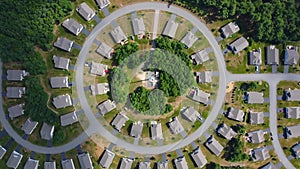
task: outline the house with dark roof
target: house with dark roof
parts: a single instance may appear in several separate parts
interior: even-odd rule
[[[12,121],[14,118],[15,118],[20,116],[24,114],[24,110],[23,108],[25,104],[26,103],[21,103],[23,104],[19,104],[8,108],[9,116]]]
[[[268,163],[258,169],[277,169],[277,167],[271,162]]]
[[[292,146],[291,151],[292,151],[292,155],[297,158],[299,158],[300,156],[300,143],[296,143],[296,144]]]
[[[127,37],[123,31],[120,26],[116,27],[110,32],[110,33],[112,37],[115,42],[115,43],[119,43],[124,42],[128,40]]]
[[[161,123],[157,123],[156,121],[151,121],[150,124],[151,124],[150,128],[151,134],[151,138],[152,140],[159,139],[163,139],[162,128]]]
[[[75,20],[71,18],[66,19],[64,22],[63,20],[62,26],[72,33],[77,36],[82,30],[83,29],[83,25],[79,23]]]
[[[180,156],[182,157],[177,157],[179,158],[174,159],[174,164],[175,162],[176,169],[187,169],[188,167],[187,162],[184,156]]]
[[[100,63],[92,62],[91,61],[90,72],[90,73],[94,75],[105,76],[106,74],[107,69],[108,71],[108,66]]]
[[[134,35],[144,35],[146,30],[145,28],[145,24],[144,23],[143,18],[133,18],[132,21],[133,31]]]
[[[219,134],[228,140],[230,140],[238,134],[229,126],[224,123],[222,123],[222,125],[221,123],[217,129],[217,133]]]
[[[64,88],[69,87],[68,76],[64,76],[60,77],[52,77],[50,78],[50,82],[51,88]]]
[[[271,46],[267,46],[266,49],[266,56],[267,64],[270,65],[278,65],[279,63],[279,50],[274,46],[276,45],[269,45]]]
[[[109,168],[111,164],[112,163],[115,156],[115,154],[109,150],[107,149],[106,149],[103,154],[99,163],[103,168]]]
[[[108,0],[96,0],[96,2],[99,8],[102,9],[106,7],[110,4],[110,1]]]
[[[209,104],[209,102],[210,94],[203,91],[198,88],[194,89],[189,93],[189,98],[190,98],[195,101],[201,103],[205,105]]]
[[[29,135],[32,134],[32,133],[37,126],[38,124],[38,122],[34,121],[32,121],[29,117],[23,125],[22,124],[21,130],[23,130],[25,134]]]
[[[139,162],[138,165],[138,169],[151,169],[150,164],[150,162],[148,161],[142,161],[144,162]]]
[[[170,129],[173,134],[177,134],[183,132],[184,130],[183,126],[182,126],[177,117],[174,117],[173,119],[172,117],[168,123],[168,125]]]
[[[97,108],[99,109],[99,113],[103,116],[107,113],[111,111],[116,108],[116,106],[114,102],[110,100],[107,100],[103,102],[98,105]]]
[[[221,28],[220,33],[221,31],[222,37],[226,38],[229,37],[240,30],[239,26],[235,23],[237,22],[231,22]]]
[[[74,43],[74,41],[72,41],[64,37],[58,37],[57,41],[55,43],[54,41],[54,46],[60,49],[65,51],[70,52]]]
[[[63,94],[65,95],[61,95],[54,97],[52,102],[55,108],[59,109],[60,108],[64,108],[70,106],[72,106],[73,105],[72,100],[69,94]]]
[[[242,122],[244,120],[244,116],[245,114],[243,110],[235,109],[237,108],[230,107],[227,112],[226,114],[227,118],[238,121]]]
[[[143,123],[141,121],[137,121],[137,122],[132,123],[130,134],[130,136],[138,138],[141,137],[143,127]]]
[[[256,112],[250,111],[249,115],[250,117],[250,121],[249,119],[250,124],[263,124],[264,122],[264,113],[262,112]]]
[[[290,45],[286,46],[286,48],[284,58],[284,64],[287,65],[293,65],[298,64],[299,58],[300,57],[299,54],[298,47],[296,46],[291,46]]]
[[[76,113],[75,111],[70,113],[60,116],[61,126],[67,126],[72,124],[78,122],[78,118]]]
[[[292,89],[288,88],[290,89],[285,89],[284,92],[283,96],[283,100],[290,101],[300,101],[300,90],[298,89]]]
[[[86,21],[90,21],[95,15],[95,11],[89,6],[84,2],[83,3],[82,2],[78,8],[76,8],[76,10]]]
[[[210,71],[205,71],[201,72],[196,72],[196,79],[197,83],[211,83],[212,81],[212,72]]]
[[[246,92],[245,95],[245,102],[249,104],[259,104],[264,103],[264,101],[263,92]]]
[[[113,48],[106,44],[102,42],[97,49],[96,52],[107,59],[111,59],[112,57],[113,52],[114,52]]]
[[[191,54],[191,59],[192,59],[194,64],[197,65],[201,64],[209,60],[209,57],[207,52],[204,48],[203,50],[199,51],[192,55]]]
[[[14,169],[18,168],[21,161],[23,157],[24,156],[16,151],[13,151],[10,156],[7,162],[6,161],[6,166],[10,168],[14,168]]]
[[[44,169],[56,169],[56,162],[55,161],[53,162],[44,162]]]
[[[179,41],[184,44],[185,44],[186,48],[190,48],[198,39],[190,30],[189,32],[187,32],[185,36]]]
[[[25,93],[25,87],[6,87],[6,96],[7,98],[16,99],[22,98],[22,97]]]
[[[126,158],[122,158],[121,160],[120,169],[131,169],[132,168],[133,160],[134,159]]]
[[[202,152],[200,148],[201,147],[197,147],[194,151],[193,149],[193,152],[190,154],[194,162],[198,168],[203,168],[207,163],[208,162],[206,158]]]
[[[249,57],[249,65],[261,65],[262,63],[262,55],[260,47],[259,49],[255,49],[251,51],[250,50]]]
[[[292,138],[299,137],[300,135],[300,125],[296,125],[292,126],[289,126],[285,127],[284,132],[284,136],[287,138]]]
[[[40,131],[41,138],[45,140],[51,140],[53,137],[54,130],[54,126],[52,125],[48,125],[47,123],[43,123],[42,127]]]
[[[270,158],[269,150],[265,147],[259,147],[261,148],[256,148],[251,150],[251,155],[253,159],[254,162],[268,160],[266,159]]]
[[[54,62],[54,67],[60,69],[68,70],[69,69],[69,65],[70,59],[62,57],[61,57],[54,55],[53,54],[53,59],[52,59]]]
[[[157,169],[168,169],[168,161],[167,160],[165,161],[157,162],[156,165]]]
[[[0,160],[3,158],[7,151],[5,148],[0,145]]]
[[[246,134],[247,138],[247,141],[251,143],[261,143],[265,141],[265,137],[264,136],[265,132],[262,130],[254,130],[256,131],[249,132]]]
[[[169,20],[166,24],[162,33],[162,35],[167,36],[171,38],[174,38],[178,27],[180,25],[173,20]]]
[[[284,110],[285,118],[298,119],[300,118],[300,107],[285,107]]]
[[[94,168],[92,164],[91,158],[89,154],[90,153],[82,153],[77,155],[81,168],[82,169],[92,169]]]
[[[125,126],[125,124],[129,119],[127,116],[121,113],[118,113],[113,120],[112,123],[111,123],[114,128],[120,132],[123,126]]]
[[[105,94],[110,91],[109,84],[107,83],[97,83],[99,84],[91,85],[90,87],[91,93],[93,96]]]
[[[73,159],[64,159],[66,160],[62,160],[61,165],[62,163],[62,168],[65,169],[75,169],[75,168],[74,164]]]
[[[207,140],[205,143],[205,145],[208,149],[211,152],[217,156],[219,156],[223,150],[225,148],[211,135]]]
[[[240,52],[249,46],[249,44],[247,40],[243,37],[240,37],[240,38],[236,40],[228,46],[230,47],[230,48],[234,54],[236,54]]]
[[[186,107],[181,110],[181,114],[183,118],[189,121],[194,123],[200,116],[200,115],[197,110],[193,109],[195,108],[188,106],[190,107]]]
[[[24,77],[29,75],[29,73],[24,70],[7,70],[7,80],[10,81],[23,81]]]
[[[24,166],[24,169],[38,169],[39,164],[39,160],[36,160],[29,158],[26,162]]]

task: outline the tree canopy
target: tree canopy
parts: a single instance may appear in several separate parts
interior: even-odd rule
[[[139,50],[139,46],[135,42],[133,43],[129,43],[122,46],[117,47],[114,52],[114,56],[113,59],[115,63],[115,64],[119,65],[122,64],[126,57],[127,58],[131,58],[133,57],[128,57],[132,54],[133,54]]]

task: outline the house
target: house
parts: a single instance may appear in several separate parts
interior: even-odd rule
[[[248,142],[253,143],[261,143],[265,141],[265,137],[264,136],[265,132],[262,130],[257,130],[255,131],[249,132],[245,135],[247,135],[247,138]]]
[[[245,102],[249,104],[259,104],[264,103],[264,101],[263,92],[246,92],[245,95]]]
[[[240,37],[240,38],[236,40],[232,43],[229,45],[230,49],[232,50],[234,54],[236,54],[240,52],[249,46],[249,44],[247,40],[243,37]]]
[[[62,57],[61,57],[54,55],[53,54],[54,67],[60,69],[68,70],[69,69],[69,65],[70,59]]]
[[[145,27],[144,23],[143,18],[133,18],[132,21],[132,23],[134,35],[145,35]]]
[[[32,134],[32,133],[37,126],[38,124],[38,122],[34,121],[32,121],[29,117],[23,125],[22,124],[21,130],[23,130],[25,134],[29,135]]]
[[[138,169],[150,169],[150,162],[149,161],[145,161],[143,162],[139,162],[138,165]]]
[[[292,138],[299,137],[300,135],[300,125],[296,125],[292,126],[289,126],[285,127],[284,132],[285,137],[288,138]]]
[[[197,65],[201,64],[209,60],[209,57],[207,52],[204,48],[203,50],[199,51],[192,55],[191,54],[191,59],[192,59],[194,64]]]
[[[188,166],[186,160],[184,156],[180,156],[182,157],[177,157],[179,158],[174,159],[174,164],[175,162],[176,169],[188,169]]]
[[[194,32],[193,34],[190,30],[181,40],[180,42],[184,44],[185,44],[186,48],[190,48],[198,39],[194,34]]]
[[[284,91],[283,100],[292,101],[300,101],[300,90],[298,89],[293,89],[293,90],[289,88],[290,89],[285,89]]]
[[[220,30],[223,37],[225,38],[229,37],[240,30],[239,26],[234,22],[231,22],[221,28],[221,30]]]
[[[157,85],[159,81],[159,73],[158,71],[154,72],[150,71],[146,71],[146,77],[144,81],[145,83],[146,81],[146,87],[149,88],[155,88]]]
[[[116,43],[120,43],[128,40],[126,35],[124,33],[120,26],[116,27],[110,32],[110,33]]]
[[[190,154],[194,162],[198,168],[203,168],[207,163],[208,162],[206,158],[199,147],[198,147],[194,150],[192,150],[194,151]]]
[[[249,116],[250,114],[250,124],[263,124],[264,122],[264,113],[262,112],[254,112],[250,111]]]
[[[75,111],[70,113],[69,113],[61,116],[60,118],[61,122],[61,126],[65,126],[70,125],[76,122],[78,122],[78,118],[76,113]]]
[[[260,169],[277,169],[277,167],[271,162],[270,162],[265,165],[259,168]]]
[[[112,57],[113,52],[114,52],[113,48],[108,45],[104,43],[101,43],[97,49],[96,52],[102,56],[108,59],[111,59]]]
[[[294,145],[291,149],[293,156],[296,156],[294,157],[299,158],[300,156],[300,143],[298,143]]]
[[[233,129],[224,123],[223,123],[221,124],[220,124],[217,130],[218,135],[219,134],[228,140],[230,140],[238,134],[234,131],[233,130]]]
[[[48,125],[47,123],[43,123],[42,127],[40,131],[41,138],[45,140],[51,140],[53,137],[54,130],[54,126],[52,125]]]
[[[120,166],[121,169],[131,169],[131,167],[132,169],[133,159],[127,158],[122,158]]]
[[[107,69],[108,69],[107,65],[101,64],[102,63],[91,62],[90,73],[94,75],[105,76],[106,74]]]
[[[254,162],[268,160],[266,159],[270,158],[269,151],[266,147],[259,147],[261,148],[256,148],[252,150],[251,149],[251,154],[254,161]]]
[[[55,108],[59,109],[60,108],[64,108],[70,106],[72,106],[73,105],[72,100],[69,94],[63,94],[65,95],[61,95],[54,97],[52,102]]]
[[[44,169],[56,169],[56,162],[44,162]]]
[[[121,129],[129,119],[126,115],[119,113],[118,113],[114,119],[113,118],[112,125],[113,127],[120,132],[121,130]]]
[[[168,169],[168,161],[164,161],[160,162],[157,162],[156,165],[157,169]]]
[[[284,110],[285,118],[298,119],[300,118],[300,107],[288,107],[284,108]]]
[[[206,71],[202,72],[196,72],[196,79],[197,83],[211,83],[212,81],[212,72],[210,71]]]
[[[183,126],[182,126],[177,117],[174,117],[173,119],[172,117],[168,123],[169,126],[171,131],[173,134],[177,134],[183,132],[184,130]]]
[[[197,88],[193,90],[192,90],[189,95],[190,98],[195,101],[206,105],[208,104],[210,100],[209,101],[210,94],[203,91]]]
[[[279,50],[274,46],[276,45],[269,45],[271,46],[267,46],[266,49],[266,56],[267,64],[270,65],[278,65],[279,63]]]
[[[99,113],[103,116],[107,113],[111,111],[116,108],[116,106],[114,102],[110,100],[107,100],[103,102],[96,107],[99,109]]]
[[[163,29],[162,35],[167,36],[171,38],[174,38],[178,27],[180,25],[173,20],[169,20],[165,26],[164,31]]]
[[[156,121],[151,121],[150,125],[151,124],[150,128],[151,134],[151,138],[152,140],[159,139],[163,139],[162,128],[161,123],[157,123]]]
[[[194,123],[200,116],[200,115],[197,110],[196,110],[192,107],[187,107],[183,109],[182,108],[181,113],[184,119],[188,119],[187,120]]]
[[[5,148],[0,145],[0,160],[3,158],[7,151]]]
[[[238,121],[242,122],[244,120],[244,116],[245,114],[243,110],[236,109],[236,108],[231,107],[227,110],[229,111],[226,113],[227,118]]]
[[[52,77],[50,78],[50,82],[51,88],[64,88],[69,87],[68,78],[68,76],[64,76],[62,77]]]
[[[106,7],[110,4],[110,1],[108,0],[96,0],[96,2],[99,8],[102,9]]]
[[[82,30],[83,29],[83,25],[79,23],[75,20],[71,18],[69,18],[65,20],[62,24],[62,26],[72,33],[77,36]]]
[[[15,99],[20,98],[21,98],[24,93],[25,95],[25,87],[7,87],[6,90],[6,97],[9,98]]]
[[[90,7],[84,2],[80,4],[80,5],[76,10],[86,21],[90,21],[95,15],[95,11],[93,11],[91,7]]]
[[[97,83],[99,84],[91,85],[90,88],[91,92],[93,96],[98,95],[106,94],[109,90],[110,92],[109,84],[107,83]]]
[[[262,64],[262,60],[261,49],[259,48],[260,49],[255,49],[250,52],[249,55],[249,65],[260,65]]]
[[[13,151],[10,156],[7,162],[6,163],[7,167],[16,169],[16,167],[17,169],[19,165],[23,157],[24,156],[16,151]]]
[[[214,154],[217,156],[219,156],[223,150],[225,148],[211,135],[207,140],[205,143],[205,145],[208,149],[209,150]]]
[[[64,159],[66,160],[62,160],[61,165],[62,163],[62,169],[75,169],[74,162],[73,164],[73,159]]]
[[[93,167],[90,155],[88,154],[90,153],[80,153],[82,154],[78,154],[78,157],[77,155],[81,168],[82,169],[93,169]]]
[[[115,154],[109,150],[107,149],[106,149],[103,154],[99,163],[103,168],[109,168],[111,164],[112,163],[115,156]]]
[[[24,110],[23,108],[25,104],[26,103],[21,103],[23,104],[19,104],[8,108],[9,116],[12,121],[14,118],[15,118],[20,116],[24,114]]]
[[[296,46],[286,46],[286,48],[284,58],[284,64],[287,65],[293,65],[298,64],[299,59],[300,55],[299,57],[298,47]]]
[[[65,51],[70,52],[73,44],[75,42],[73,41],[72,41],[64,37],[58,37],[57,41],[55,43],[54,41],[54,46]]]
[[[7,80],[10,81],[23,81],[24,77],[29,75],[29,73],[24,70],[7,70]]]
[[[140,121],[136,121],[138,122],[134,122],[131,127],[131,129],[130,136],[138,138],[141,136],[143,127],[143,123]]]
[[[29,158],[26,162],[24,166],[24,169],[38,169],[39,164],[39,160],[36,160]]]

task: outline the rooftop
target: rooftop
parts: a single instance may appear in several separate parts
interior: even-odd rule
[[[38,122],[34,121],[32,121],[29,117],[23,125],[22,124],[21,130],[23,130],[25,134],[29,135],[32,134],[32,133],[37,126],[38,124]]]
[[[259,104],[264,103],[264,99],[263,94],[262,92],[246,92],[245,97],[245,101],[249,104]]]
[[[145,31],[145,27],[144,23],[143,18],[134,18],[133,20],[132,18],[132,23],[133,27],[134,35],[144,35],[146,30]]]
[[[24,70],[7,70],[7,80],[10,81],[21,81],[25,78],[24,77],[28,75],[30,73],[28,73]]]
[[[184,157],[179,157],[174,160],[174,161],[176,168],[177,169],[187,169],[188,167],[185,157],[183,156]]]
[[[189,95],[189,97],[193,100],[197,102],[202,103],[206,105],[210,102],[209,101],[210,94],[203,91],[197,88],[197,89],[192,90]]]
[[[62,160],[61,164],[62,162],[62,168],[65,169],[75,169],[74,162],[73,164],[73,159],[64,159],[66,160]]]
[[[252,112],[252,111],[248,114],[250,114],[250,124],[263,124],[264,122],[264,113],[262,112]]]
[[[39,160],[36,160],[29,158],[25,164],[24,167],[24,169],[38,169],[39,164]]]
[[[109,90],[110,92],[109,84],[107,83],[97,83],[99,84],[92,85],[90,86],[91,92],[93,96],[98,95],[106,94]]]
[[[269,152],[266,147],[259,147],[261,148],[256,148],[252,150],[252,155],[253,159],[255,162],[258,161],[263,161],[269,158],[270,158]]]
[[[196,72],[196,79],[197,83],[211,83],[212,81],[212,72],[210,71],[206,71],[202,72]]]
[[[261,143],[265,141],[264,135],[264,131],[262,130],[255,130],[257,131],[248,132],[247,134],[248,138],[248,142],[253,143]]]
[[[207,163],[208,162],[206,158],[199,147],[197,148],[190,154],[197,167],[200,168],[204,167]]]
[[[127,158],[122,158],[120,166],[121,169],[131,169],[133,163],[133,159]]]
[[[54,46],[65,51],[70,52],[73,45],[74,41],[72,41],[64,37],[58,37],[57,41],[55,43],[54,41]]]
[[[99,164],[104,168],[109,168],[114,158],[115,154],[109,150],[107,149],[106,149],[103,154]]]
[[[180,25],[173,20],[169,20],[166,24],[162,34],[163,35],[167,36],[171,38],[174,38],[178,27]]]
[[[126,115],[119,113],[118,113],[114,119],[113,118],[112,125],[116,130],[121,131],[121,129],[129,119]]]
[[[197,64],[201,64],[209,60],[209,57],[207,52],[204,48],[203,50],[199,51],[192,55],[191,56],[192,61],[193,59],[194,64],[199,65]]]
[[[104,76],[106,75],[106,70],[108,69],[107,65],[101,64],[102,63],[91,62],[90,73],[95,75]]]
[[[63,94],[65,95],[60,95],[53,98],[53,102],[52,102],[55,108],[59,109],[60,108],[64,108],[70,106],[72,106],[73,105],[72,100],[69,94]]]
[[[296,119],[300,118],[300,107],[287,107],[284,109],[285,117],[288,118]]]
[[[83,27],[83,25],[79,23],[75,20],[71,18],[69,18],[65,20],[62,24],[62,26],[66,28],[69,31],[75,35],[77,35],[82,31]]]
[[[25,87],[6,87],[7,94],[6,92],[6,94],[7,98],[11,98],[15,99],[20,98],[24,95],[22,94],[25,94]]]
[[[299,54],[298,47],[296,46],[288,46],[290,45],[286,46],[285,55],[284,64],[287,65],[291,65],[298,64],[299,58],[300,57]]]
[[[278,65],[279,63],[279,50],[273,45],[268,46],[266,48],[266,52],[267,64],[270,65]]]
[[[107,100],[103,102],[98,105],[97,108],[99,109],[99,113],[103,116],[107,113],[111,111],[116,108],[116,106],[114,102],[110,100]]]
[[[249,44],[247,40],[243,37],[240,37],[240,38],[236,40],[232,43],[230,44],[230,48],[231,48],[234,54],[236,54],[240,52],[249,46]]]
[[[217,133],[221,135],[225,138],[229,140],[230,140],[238,134],[234,131],[233,130],[233,129],[224,123],[222,123],[217,130]]]
[[[48,125],[47,123],[43,123],[42,127],[40,131],[41,138],[45,140],[51,140],[53,136],[54,130],[54,126],[52,125]]]
[[[86,21],[90,21],[95,15],[95,13],[92,8],[88,6],[85,2],[81,3],[80,5],[76,10]]]
[[[54,66],[55,68],[68,70],[69,69],[69,65],[70,59],[62,57],[61,57],[54,55],[53,56]]]
[[[231,22],[221,28],[221,32],[223,37],[226,38],[232,35],[240,30],[239,26],[234,22]]]
[[[112,58],[112,54],[114,50],[113,49],[113,48],[104,43],[101,43],[97,49],[96,52],[104,57],[108,59],[111,59]]]
[[[258,49],[252,50],[249,54],[249,64],[252,65],[261,65],[262,63],[262,59],[261,50],[260,48]]]
[[[75,111],[70,113],[60,116],[62,117],[60,117],[61,123],[61,125],[64,126],[70,125],[76,122],[78,122],[78,120],[76,112]]]
[[[20,116],[24,114],[24,110],[23,108],[25,104],[26,103],[21,103],[23,104],[19,104],[8,108],[9,116],[12,121],[14,118],[15,118]]]
[[[200,115],[197,110],[196,110],[192,107],[188,107],[184,108],[182,111],[181,109],[181,113],[183,117],[184,118],[188,120],[189,120],[189,121],[194,123],[200,116]]]
[[[211,135],[207,140],[205,143],[205,145],[211,152],[217,156],[219,156],[223,150],[225,148]]]
[[[127,40],[127,37],[124,33],[120,26],[116,27],[110,32],[110,33],[116,43],[120,43]]]
[[[110,4],[110,1],[108,0],[96,0],[96,2],[99,8],[102,9],[106,7]]]
[[[186,47],[189,48],[199,39],[194,35],[194,32],[193,34],[190,30],[181,40],[180,42],[184,44],[185,44]]]
[[[62,88],[69,87],[68,78],[68,76],[64,76],[62,77],[51,77],[50,79],[50,83],[52,88]]]
[[[14,169],[18,168],[19,165],[23,157],[24,156],[16,151],[13,151],[10,156],[6,164],[8,166],[6,167],[12,168],[16,168]]]
[[[77,155],[81,168],[82,169],[93,169],[93,167],[90,155],[88,154],[90,153],[80,153],[82,154],[78,154],[78,157]]]
[[[151,139],[155,140],[156,139],[163,139],[163,136],[161,123],[157,123],[156,121],[151,121],[150,132],[151,130]]]
[[[56,169],[56,162],[44,162],[44,169]]]
[[[143,123],[139,121],[135,122],[132,124],[130,135],[134,137],[139,138],[141,136],[143,127]]]
[[[144,162],[139,162],[138,165],[138,169],[150,169],[150,162],[146,161],[142,161]]]
[[[183,126],[182,126],[177,117],[173,117],[175,118],[171,118],[169,123],[168,124],[172,133],[175,134],[177,134],[183,132],[184,130]]]
[[[236,109],[236,108],[231,107],[228,109],[227,116],[228,118],[234,120],[242,122],[244,120],[244,116],[245,114],[243,110]]]

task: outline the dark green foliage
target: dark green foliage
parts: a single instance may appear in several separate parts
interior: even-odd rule
[[[30,76],[25,78],[26,95],[25,96],[25,114],[29,116],[33,121],[44,122],[55,125],[59,123],[58,118],[55,113],[50,110],[47,106],[48,96],[44,91],[42,86],[40,84],[39,78],[37,77]]]
[[[123,70],[119,68],[115,68],[109,72],[110,90],[111,95],[112,99],[118,103],[125,103],[127,99],[127,95],[129,90],[129,83],[130,83],[127,75]]]
[[[244,125],[236,125],[232,126],[232,129],[239,134],[244,135],[246,131],[246,129]]]
[[[245,82],[241,84],[240,89],[243,91],[249,91],[257,89],[258,85],[257,82],[247,82],[249,83]]]
[[[180,95],[180,90],[177,84],[172,76],[165,72],[161,71],[159,77],[159,89],[161,89],[166,95],[167,96],[171,96],[175,97]]]
[[[59,127],[58,126],[55,130],[54,134],[53,135],[53,143],[57,145],[61,144],[66,138],[64,133],[62,129]]]
[[[226,154],[225,152],[226,160],[229,161],[234,162],[239,161],[243,161],[247,159],[248,159],[248,157],[244,152],[243,147],[244,149],[244,142],[239,139],[241,138],[232,138],[228,143],[226,149]]]
[[[209,162],[211,163],[207,164],[206,168],[209,169],[244,169],[244,167],[237,166],[235,167],[236,166],[231,167],[221,166],[218,164],[213,162]]]
[[[128,57],[132,54],[138,51],[139,49],[138,45],[136,44],[138,43],[130,43],[126,44],[115,49],[113,60],[114,60],[115,64],[119,65],[123,63],[124,59]]]
[[[134,92],[129,95],[131,104],[133,105],[135,109],[141,112],[145,112],[145,111],[149,110],[150,106],[150,102],[148,98],[150,91],[143,87],[138,87]]]

